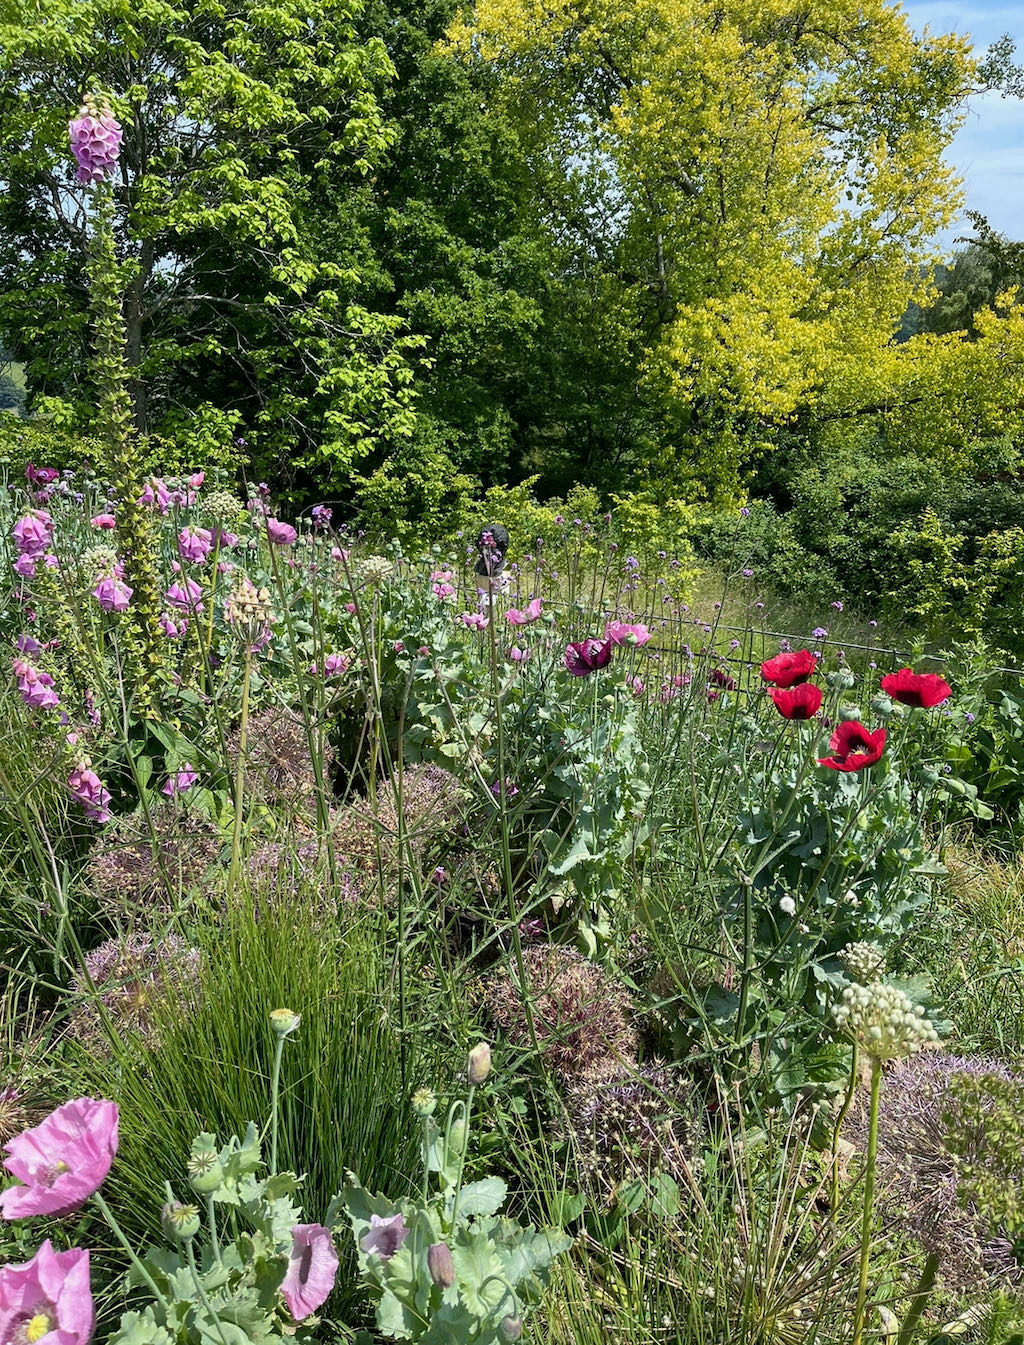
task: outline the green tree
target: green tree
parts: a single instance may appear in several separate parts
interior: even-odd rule
[[[359,246],[346,240],[326,256],[305,224],[314,201],[345,221],[391,136],[377,98],[393,74],[383,43],[356,34],[357,0],[236,0],[228,7],[214,0],[8,0],[0,28],[0,155],[7,181],[0,202],[0,336],[24,364],[35,400],[54,395],[74,405],[87,423],[94,394],[89,378],[86,286],[87,197],[73,180],[65,126],[86,92],[107,90],[126,133],[115,191],[117,252],[124,269],[126,341],[136,430],[170,439],[195,430],[224,451],[241,427],[269,459],[350,472],[380,438],[408,432],[410,349],[397,320],[360,304]]]

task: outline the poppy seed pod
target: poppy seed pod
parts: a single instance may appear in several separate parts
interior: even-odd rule
[[[161,1223],[164,1233],[170,1240],[178,1242],[187,1242],[196,1236],[200,1228],[199,1212],[196,1206],[185,1204],[175,1201],[165,1203],[161,1210]]]
[[[442,1289],[446,1289],[452,1286],[455,1280],[455,1270],[451,1251],[445,1242],[441,1241],[433,1244],[427,1249],[427,1262],[429,1273],[434,1284]]]
[[[477,1086],[483,1084],[491,1072],[491,1048],[486,1042],[480,1042],[469,1052],[467,1071],[468,1080],[471,1085]]]

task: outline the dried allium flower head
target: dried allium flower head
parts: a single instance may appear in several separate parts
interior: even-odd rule
[[[386,880],[399,859],[399,786],[394,778],[380,785],[375,815],[367,801],[354,802],[335,812],[333,825],[336,850],[350,863],[372,875]],[[421,862],[430,843],[441,836],[449,836],[462,815],[461,787],[456,777],[438,766],[416,762],[404,772],[401,791],[401,809],[407,861]],[[383,860],[383,873],[378,858]]]
[[[621,1069],[611,1076],[582,1086],[573,1092],[569,1105],[569,1123],[580,1157],[581,1172],[606,1200],[621,1182],[663,1171],[682,1187],[699,1151],[704,1128],[705,1104],[690,1081],[675,1067],[652,1062],[635,1071]]]
[[[837,1026],[848,1035],[869,1055],[880,1060],[896,1060],[920,1050],[923,1046],[938,1040],[937,1033],[925,1016],[924,1009],[913,1004],[904,992],[892,986],[877,981],[867,986],[851,985],[844,991],[840,1005],[834,1010]]]
[[[530,948],[523,955],[530,990],[533,1024],[545,1061],[565,1086],[572,1086],[609,1077],[636,1059],[637,1035],[631,1016],[631,1001],[620,984],[571,948],[547,945]],[[485,997],[492,1016],[513,1044],[526,1047],[531,1040],[525,1008],[515,970],[506,966],[490,980]]]
[[[118,818],[107,828],[100,843],[90,852],[89,875],[103,912],[112,917],[137,916],[140,904],[152,911],[168,913],[178,905],[182,895],[200,887],[221,849],[220,837],[212,823],[168,799],[151,808],[149,825],[141,812]]]
[[[13,1084],[8,1084],[0,1088],[0,1145],[4,1144],[10,1139],[36,1123],[40,1118],[38,1110],[29,1105],[21,1088]]]
[[[1017,1281],[1022,1269],[1013,1258],[1010,1240],[998,1233],[993,1237],[990,1225],[969,1202],[965,1204],[959,1164],[950,1147],[951,1132],[968,1132],[966,1147],[978,1161],[985,1162],[986,1130],[973,1119],[967,1128],[961,1115],[960,1085],[968,1081],[983,1084],[987,1077],[1014,1084],[1020,1095],[1018,1110],[1024,1113],[1024,1083],[1014,1080],[1006,1066],[993,1059],[965,1057],[927,1050],[902,1061],[884,1074],[880,1096],[877,1166],[884,1211],[894,1222],[911,1230],[927,1253],[940,1256],[943,1282],[956,1289],[975,1287],[982,1273]],[[866,1099],[848,1117],[843,1134],[864,1153],[867,1146],[869,1114]],[[1024,1181],[1024,1170],[1016,1174],[1017,1187]]]
[[[287,805],[292,808],[303,808],[311,803],[317,787],[309,740],[302,717],[288,709],[277,706],[270,706],[259,710],[249,718],[246,750],[249,785],[267,802]],[[233,768],[238,756],[239,736],[236,731],[228,740],[228,756]],[[323,770],[325,778],[330,774],[331,762],[329,755],[324,755]]]
[[[198,989],[200,954],[176,934],[168,933],[156,941],[147,934],[137,933],[108,940],[85,956],[85,974],[73,977],[68,991],[79,1006],[72,1021],[77,1036],[93,1041],[101,1025],[101,1016],[96,1004],[97,996],[116,1027],[130,1028],[152,1044],[156,1034],[154,1016],[160,1002],[172,999],[183,1005],[194,1004]]]
[[[360,899],[360,892],[353,874],[347,871],[338,872],[337,888],[331,886],[328,860],[314,839],[297,845],[293,843],[267,842],[257,847],[246,861],[246,876],[258,910],[264,903],[285,902],[292,906],[303,901],[308,915],[315,920],[332,920],[338,915],[338,906],[356,904]]]
[[[864,941],[859,941],[850,944],[843,948],[839,955],[839,959],[847,974],[854,980],[865,985],[877,981],[884,972],[886,958],[884,950],[877,945]]]
[[[391,561],[379,555],[371,555],[360,562],[357,569],[356,576],[357,583],[376,587],[393,573],[394,567]]]

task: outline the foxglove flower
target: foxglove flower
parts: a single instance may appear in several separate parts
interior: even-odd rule
[[[613,645],[610,639],[602,641],[594,638],[590,638],[581,642],[568,644],[563,657],[564,666],[573,676],[582,677],[608,665],[611,659]]]
[[[14,525],[12,533],[19,555],[33,559],[41,557],[49,548],[53,529],[52,517],[47,510],[35,509],[21,517]]]
[[[189,563],[200,564],[206,561],[213,547],[213,536],[210,530],[191,525],[182,529],[178,536],[178,548],[181,558]]]
[[[86,1345],[94,1332],[95,1315],[90,1283],[89,1251],[82,1249],[55,1252],[50,1240],[46,1238],[30,1262],[0,1266],[0,1341],[14,1345],[32,1342],[51,1342],[55,1345]]]
[[[111,817],[108,807],[111,797],[87,761],[81,761],[72,771],[68,779],[68,788],[82,806],[88,817],[99,824],[105,824]]]
[[[169,613],[165,612],[159,617],[158,624],[168,639],[177,639],[182,637],[186,634],[188,627],[188,619],[181,617],[172,617]]]
[[[108,1173],[118,1146],[118,1109],[114,1102],[81,1098],[63,1104],[36,1126],[9,1141],[4,1147],[8,1155],[3,1165],[22,1185],[12,1186],[0,1194],[0,1215],[8,1220],[46,1215],[61,1217],[78,1209],[98,1190]]]
[[[86,99],[79,110],[78,117],[70,121],[68,125],[71,148],[77,164],[77,181],[82,184],[101,182],[111,174],[120,154],[122,131],[107,102],[90,97]]]
[[[15,659],[13,667],[19,693],[27,706],[34,709],[54,709],[60,705],[60,699],[54,688],[54,679],[47,673],[39,670],[23,659]]]
[[[295,1320],[302,1321],[322,1305],[333,1289],[339,1261],[329,1230],[319,1224],[292,1226],[293,1242],[281,1291],[290,1312]]]
[[[913,708],[933,708],[947,699],[953,693],[950,685],[939,674],[917,674],[908,666],[896,672],[883,677],[881,681],[881,687],[892,699]]]
[[[119,613],[127,610],[134,590],[122,579],[110,574],[99,579],[92,591],[95,598],[101,609],[109,613]]]
[[[169,606],[186,613],[198,613],[201,608],[203,593],[202,587],[194,580],[185,578],[182,582],[178,582],[170,586],[165,595],[165,600]]]

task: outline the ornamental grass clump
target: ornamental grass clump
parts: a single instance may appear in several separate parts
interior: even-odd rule
[[[532,1012],[532,1026],[543,1062],[566,1089],[607,1078],[637,1060],[638,1038],[629,997],[619,982],[571,948],[559,946],[538,946],[524,950],[523,961]],[[524,1049],[532,1045],[533,1037],[521,987],[514,967],[505,967],[491,976],[486,989],[486,1002],[492,1016],[511,1044]]]

